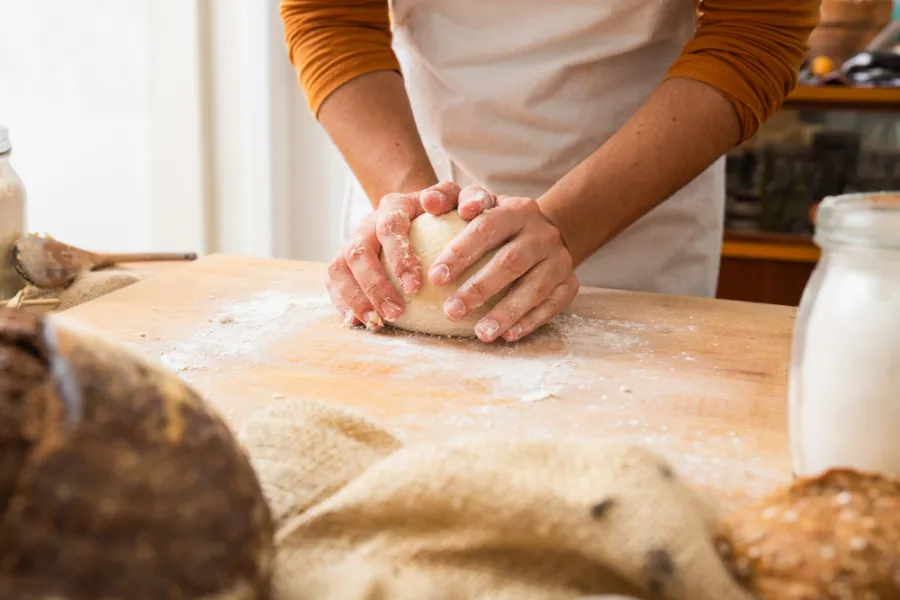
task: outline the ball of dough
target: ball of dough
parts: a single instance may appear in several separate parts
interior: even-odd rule
[[[802,479],[764,499],[743,507],[723,521],[718,536],[718,547],[735,576],[755,597],[767,600],[804,600],[814,598],[900,598],[900,482],[875,475],[862,474],[849,470],[834,470],[812,479]]]
[[[417,293],[410,295],[405,294],[390,268],[383,251],[380,258],[390,281],[400,294],[406,304],[404,313],[398,318],[389,322],[396,327],[407,331],[445,336],[475,337],[474,327],[505,295],[507,290],[503,289],[461,321],[453,322],[444,313],[443,304],[452,295],[472,276],[490,261],[498,249],[489,252],[446,286],[436,286],[426,277],[432,265],[446,247],[468,224],[455,210],[440,216],[425,213],[412,221],[409,232],[411,247],[423,270],[423,284]]]

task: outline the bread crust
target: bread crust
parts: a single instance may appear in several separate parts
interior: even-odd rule
[[[257,477],[224,421],[183,381],[114,343],[24,312],[0,310],[0,517],[0,600],[51,598],[66,600],[110,599],[137,600],[224,598],[256,600],[267,597],[273,549],[273,525]]]
[[[829,471],[817,477],[801,479],[761,500],[743,507],[723,520],[717,535],[717,547],[736,578],[756,597],[768,600],[858,599],[885,600],[900,598],[900,482],[880,476],[841,469]]]

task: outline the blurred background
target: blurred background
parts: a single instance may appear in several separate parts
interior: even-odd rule
[[[346,168],[310,115],[286,55],[276,0],[0,0],[0,123],[9,129],[13,163],[28,191],[28,230],[48,233],[73,245],[105,251],[173,250],[327,259],[337,249],[340,197],[347,185]]]
[[[161,250],[211,252],[326,260],[338,249],[341,198],[349,185],[348,171],[307,110],[284,47],[276,0],[0,0],[0,124],[8,127],[13,149],[12,160],[28,191],[28,228],[86,248],[110,251]],[[892,0],[822,0],[822,20],[801,73],[801,85],[759,134],[729,154],[726,226],[719,297],[796,305],[819,255],[811,237],[814,209],[822,197],[839,193],[900,188],[900,3]]]

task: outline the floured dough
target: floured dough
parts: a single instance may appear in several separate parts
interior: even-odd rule
[[[462,321],[452,322],[443,311],[443,303],[493,257],[497,250],[492,250],[448,284],[440,287],[431,283],[427,276],[432,265],[451,240],[469,224],[454,211],[440,216],[425,213],[412,221],[409,233],[411,246],[423,270],[423,284],[416,294],[406,295],[391,271],[383,253],[380,258],[390,281],[406,303],[405,311],[398,319],[390,321],[394,326],[408,331],[448,336],[475,337],[474,326],[506,294],[506,289],[502,290]]]

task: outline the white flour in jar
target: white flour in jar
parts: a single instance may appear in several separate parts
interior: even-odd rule
[[[12,244],[23,235],[25,228],[25,191],[21,181],[9,163],[9,152],[10,148],[6,128],[0,125],[0,300],[8,299],[15,295],[25,284],[14,268],[11,253]]]
[[[810,303],[805,335],[794,341],[802,346],[792,365],[791,382],[791,436],[797,475],[811,475],[833,467],[846,467],[900,476],[900,252],[844,248],[827,254],[811,282],[809,293],[815,293],[815,286],[820,285],[814,301]],[[892,220],[894,226],[900,226],[900,217],[895,215]]]

